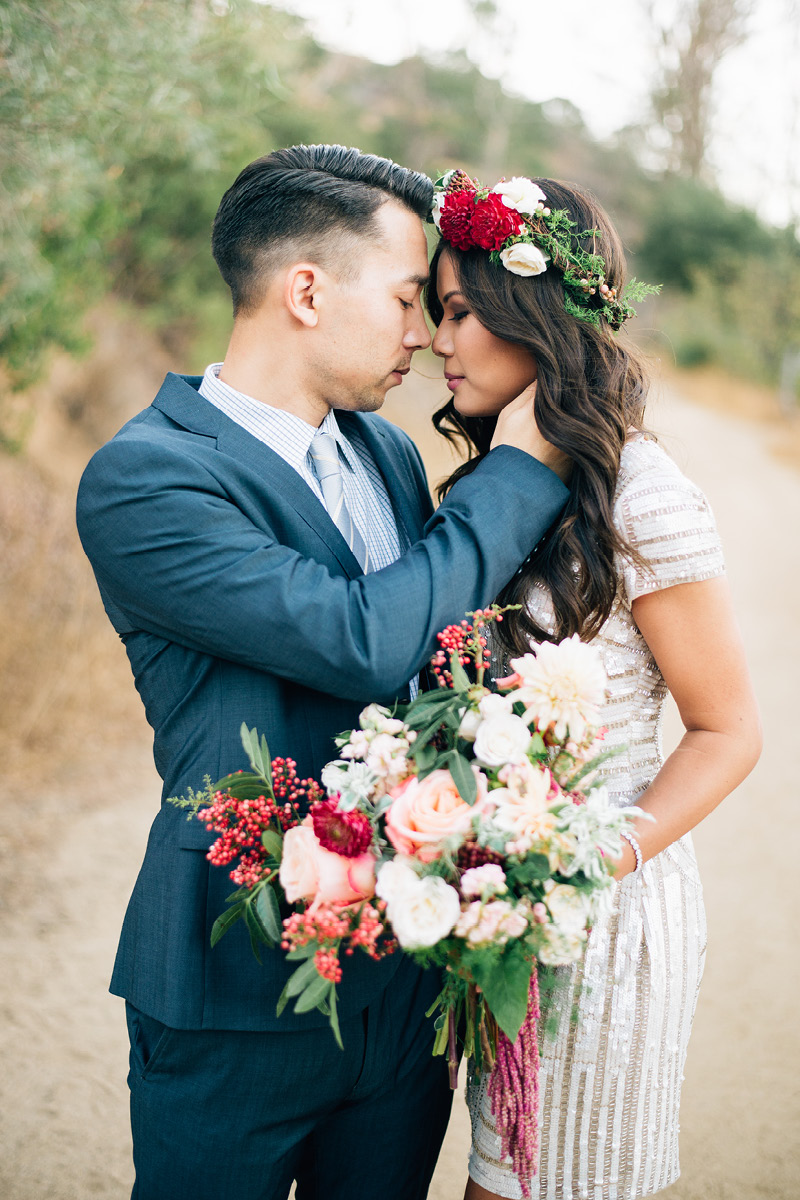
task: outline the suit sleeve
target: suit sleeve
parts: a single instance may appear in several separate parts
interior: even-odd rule
[[[255,526],[228,497],[222,484],[203,464],[177,447],[120,439],[103,446],[86,469],[78,497],[78,529],[108,610],[119,609],[133,628],[146,630],[179,644],[347,698],[393,699],[433,653],[436,632],[468,611],[490,603],[557,516],[567,493],[557,476],[528,455],[507,446],[495,449],[472,474],[458,483],[426,525],[423,538],[387,569],[352,580],[330,574],[327,567],[280,543]]]

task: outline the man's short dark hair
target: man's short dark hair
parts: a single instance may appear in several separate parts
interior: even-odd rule
[[[266,284],[276,269],[302,258],[314,261],[341,277],[353,269],[356,238],[378,237],[375,215],[387,198],[393,198],[425,220],[429,217],[432,200],[432,183],[425,175],[400,166],[387,159],[337,145],[300,145],[275,151],[247,165],[222,198],[213,226],[212,250],[217,265],[232,294],[234,314],[251,312],[260,302]]]

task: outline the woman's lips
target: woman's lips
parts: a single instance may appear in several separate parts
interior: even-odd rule
[[[456,391],[458,387],[463,381],[464,377],[449,374],[445,371],[446,385],[452,392]]]

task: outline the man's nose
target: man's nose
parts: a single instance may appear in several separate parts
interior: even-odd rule
[[[431,335],[421,307],[415,314],[415,319],[412,324],[408,329],[403,339],[403,344],[406,349],[424,349],[431,345]]]

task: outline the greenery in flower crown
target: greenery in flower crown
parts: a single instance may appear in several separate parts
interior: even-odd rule
[[[606,262],[601,254],[583,249],[581,243],[587,238],[600,239],[603,233],[596,229],[580,231],[566,209],[551,210],[544,202],[544,193],[529,180],[524,180],[543,197],[531,213],[502,206],[521,223],[521,228],[507,236],[501,217],[498,221],[496,238],[493,244],[491,225],[487,233],[485,223],[478,237],[470,237],[470,230],[462,230],[456,247],[488,249],[491,262],[513,271],[503,260],[502,253],[513,246],[526,243],[536,247],[563,276],[566,311],[575,318],[598,327],[603,317],[612,330],[618,330],[627,319],[637,314],[632,305],[661,290],[661,285],[652,285],[631,278],[624,290],[624,297],[606,282]],[[472,196],[476,215],[485,207],[491,194],[496,208],[500,197],[458,168],[440,177],[435,184],[435,210],[441,219],[449,196]],[[519,275],[537,272],[518,271]],[[447,234],[440,230],[447,241]]]

